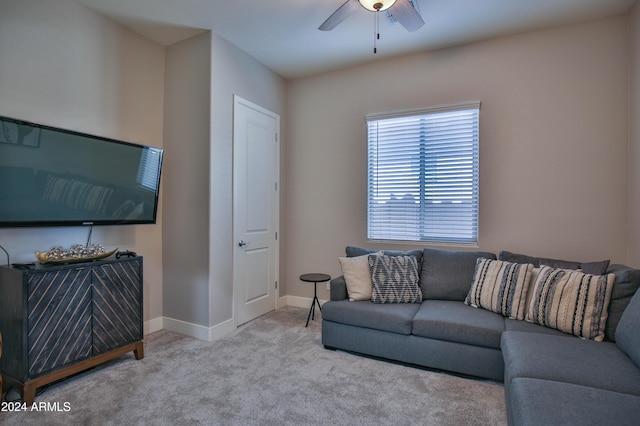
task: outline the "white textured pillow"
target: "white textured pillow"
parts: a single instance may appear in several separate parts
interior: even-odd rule
[[[532,264],[522,264],[482,258],[478,258],[471,288],[465,300],[465,304],[494,312],[513,319],[524,320],[527,309],[526,301],[531,278]]]
[[[535,323],[581,337],[601,342],[605,336],[605,329],[608,316],[608,308],[615,279],[615,274],[599,275],[585,274],[579,271],[560,269],[541,265],[539,274],[531,289],[532,293],[526,317],[527,321]]]
[[[364,255],[353,257],[339,257],[339,261],[346,284],[348,295],[350,301],[370,300],[372,293],[372,283],[368,260],[369,253]],[[382,250],[372,254],[375,255],[382,255]]]

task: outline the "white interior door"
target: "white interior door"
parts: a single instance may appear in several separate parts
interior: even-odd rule
[[[235,95],[234,100],[234,233],[234,278],[235,322],[239,325],[275,309],[277,300],[278,262],[278,216],[279,194],[278,189],[279,167],[279,116]]]

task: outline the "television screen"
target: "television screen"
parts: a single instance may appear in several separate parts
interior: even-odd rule
[[[147,224],[156,222],[160,178],[163,155],[162,149],[125,142],[27,122],[0,116],[0,227]]]

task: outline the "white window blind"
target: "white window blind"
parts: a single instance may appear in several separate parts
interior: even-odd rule
[[[153,191],[157,191],[159,172],[160,172],[161,156],[161,150],[149,147],[145,147],[142,152],[139,164],[137,176],[137,184],[144,188]]]
[[[478,234],[479,144],[479,102],[416,111],[409,111],[387,114],[367,115],[368,137],[368,238],[375,240],[397,240],[462,243],[476,243]]]

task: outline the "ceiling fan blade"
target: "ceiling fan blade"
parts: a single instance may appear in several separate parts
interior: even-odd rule
[[[410,32],[416,31],[424,25],[423,19],[410,2],[409,0],[397,0],[387,11],[402,25]]]
[[[323,31],[327,31],[331,30],[348,17],[352,13],[360,8],[359,0],[348,0],[334,12],[318,29]]]

